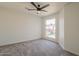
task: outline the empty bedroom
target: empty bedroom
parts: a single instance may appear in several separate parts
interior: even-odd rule
[[[79,54],[79,25],[79,3],[77,2],[0,2],[0,56],[78,56]]]

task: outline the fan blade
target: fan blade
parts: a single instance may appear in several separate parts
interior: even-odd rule
[[[35,9],[29,9],[29,11],[33,10],[37,10]]]
[[[49,4],[46,5],[40,8],[41,9],[45,8],[49,6]]]
[[[38,10],[36,9],[32,9],[26,8],[24,9],[31,10]]]
[[[32,2],[31,3],[35,8],[39,8],[34,4],[36,3]]]
[[[48,12],[44,10],[43,10],[39,10],[41,11]]]

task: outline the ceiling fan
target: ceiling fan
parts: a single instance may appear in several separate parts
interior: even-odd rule
[[[45,6],[40,7],[40,4],[37,5],[33,2],[29,2],[37,9],[33,9],[25,8],[26,9],[29,11],[34,11],[35,10],[39,12],[41,11],[46,12],[48,11],[44,10],[43,9],[49,6],[49,4],[43,5]]]

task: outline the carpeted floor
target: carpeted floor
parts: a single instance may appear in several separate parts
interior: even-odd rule
[[[48,40],[42,39],[37,39],[39,40],[28,41],[21,43],[14,44],[0,47],[0,56],[74,56],[74,54],[69,53],[65,51],[56,43]]]

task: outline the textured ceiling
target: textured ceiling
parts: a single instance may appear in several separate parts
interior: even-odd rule
[[[4,2],[2,3],[1,1],[0,6],[1,8],[1,6],[5,7],[17,10],[21,12],[26,12],[36,15],[41,16],[41,17],[49,15],[57,12],[62,8],[63,8],[65,4],[68,4],[65,2],[35,2],[35,4],[40,4],[40,6],[42,6],[46,4],[49,4],[49,6],[42,10],[46,10],[48,12],[40,12],[40,14],[37,14],[37,11],[29,11],[26,9],[24,8],[26,7],[30,9],[35,9],[35,7],[31,4],[29,3],[31,2],[15,2],[17,3],[13,2],[15,3],[11,2]]]

